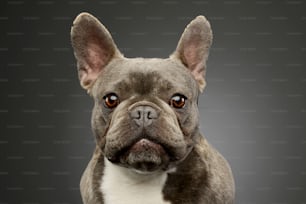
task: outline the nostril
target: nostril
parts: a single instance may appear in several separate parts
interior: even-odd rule
[[[138,120],[142,118],[142,111],[140,110],[135,110],[130,113],[132,119],[137,119]]]
[[[136,119],[141,119],[142,117],[142,111],[138,110],[137,113],[137,117],[134,118]]]
[[[146,107],[145,108],[144,112],[146,119],[151,119],[149,120],[153,119],[156,119],[158,116],[157,111],[156,111],[152,108],[148,106]]]
[[[153,108],[149,106],[137,106],[139,107],[135,107],[129,112],[131,119],[133,119],[136,125],[137,124],[139,126],[150,126],[153,122],[154,120],[158,118],[159,113]]]
[[[157,114],[156,111],[148,111],[147,114],[147,119],[156,119],[157,118]]]

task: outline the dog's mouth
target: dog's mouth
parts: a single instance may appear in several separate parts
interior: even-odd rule
[[[141,138],[127,147],[117,153],[115,157],[111,158],[107,158],[112,162],[130,168],[132,168],[137,171],[142,172],[153,172],[159,170],[165,170],[169,163],[170,157],[164,146],[158,143],[151,140],[145,138]]]

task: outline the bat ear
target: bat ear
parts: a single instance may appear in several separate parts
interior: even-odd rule
[[[107,64],[113,59],[117,57],[122,57],[122,55],[116,46],[113,40],[111,35],[105,27],[93,16],[87,13],[80,13],[76,18],[73,23],[71,30],[71,39],[72,45],[77,62],[78,72],[80,83],[83,88],[89,91],[92,86],[100,73]]]
[[[205,78],[206,68],[206,62],[209,54],[209,50],[211,46],[213,37],[211,28],[209,23],[204,16],[199,16],[192,20],[189,24],[185,29],[180,39],[176,49],[174,53],[173,53],[171,57],[178,58],[191,72],[194,78],[197,82],[199,86],[201,93],[204,89],[206,84]]]

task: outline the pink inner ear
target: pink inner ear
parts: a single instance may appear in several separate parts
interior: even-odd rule
[[[107,63],[109,61],[110,55],[110,54],[105,52],[105,47],[104,49],[102,45],[99,45],[95,42],[89,42],[86,47],[85,56],[84,55],[85,63],[80,70],[80,76],[81,84],[85,87],[89,85],[96,80],[99,74],[103,68]]]
[[[186,42],[185,46],[186,45],[184,51],[183,50],[184,54],[184,58],[185,58],[184,60],[186,64],[189,68],[192,71],[199,62],[198,55],[197,45],[194,44],[189,42],[188,44],[188,46]]]
[[[205,49],[204,45],[201,42],[201,37],[196,35],[191,36],[187,36],[190,38],[186,38],[184,43],[183,46],[183,58],[182,60],[191,72],[196,81],[198,82],[200,90],[203,91],[203,90],[205,86],[205,59],[206,59],[204,51]]]
[[[90,67],[88,71],[88,73],[94,73],[92,74],[99,73],[106,64],[109,58],[109,54],[105,53],[103,46],[102,48],[101,45],[97,45],[96,43],[89,43],[87,46],[86,60],[88,64]]]

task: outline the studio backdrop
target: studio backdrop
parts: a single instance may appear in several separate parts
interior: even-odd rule
[[[231,165],[236,183],[236,204],[306,204],[306,198],[306,2],[302,0],[256,0],[250,1],[228,0],[221,1],[211,0],[194,0],[189,1],[169,0],[160,1],[148,0],[121,1],[117,0],[58,0],[35,0],[31,1],[19,0],[1,0],[0,5],[0,204],[74,204],[81,203],[79,188],[80,177],[91,157],[95,144],[90,125],[90,120],[93,101],[79,85],[76,66],[70,41],[70,31],[73,20],[79,13],[85,11],[97,16],[110,31],[121,52],[127,57],[160,57],[165,58],[174,51],[180,36],[188,22],[198,15],[205,15],[211,24],[214,38],[207,66],[207,86],[199,101],[201,119],[200,126],[208,141],[222,153]]]

